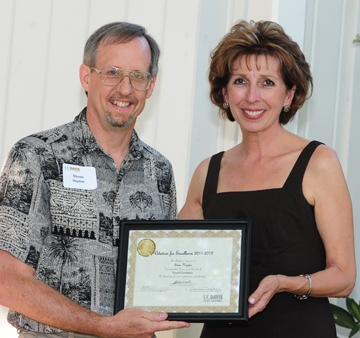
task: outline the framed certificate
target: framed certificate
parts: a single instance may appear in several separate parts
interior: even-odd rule
[[[192,322],[224,321],[229,322],[241,321],[248,322],[248,303],[251,221],[239,220],[170,220],[165,221],[121,221],[115,301],[115,313],[125,308],[139,308],[150,311],[163,311],[168,313],[170,320],[181,320]]]

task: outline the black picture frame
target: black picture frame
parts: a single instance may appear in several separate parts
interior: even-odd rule
[[[161,311],[168,312],[168,320],[178,320],[190,322],[235,322],[246,325],[248,321],[248,307],[249,285],[251,240],[251,233],[252,227],[251,220],[143,220],[121,220],[116,281],[114,314],[123,309],[129,307],[136,307],[152,311]],[[149,309],[145,307],[125,304],[126,299],[126,294],[129,294],[129,287],[127,284],[129,280],[128,274],[134,264],[134,257],[147,256],[150,254],[162,254],[151,247],[153,238],[156,243],[159,238],[173,241],[177,244],[183,242],[192,232],[196,232],[196,237],[199,243],[209,241],[209,234],[216,234],[226,232],[228,233],[241,234],[240,239],[236,239],[240,243],[239,252],[239,257],[236,272],[239,272],[238,276],[238,298],[235,297],[236,308],[229,312],[217,304],[215,308],[209,304],[205,304],[199,307],[188,306],[180,306],[174,310],[174,306],[161,306]],[[146,245],[145,254],[139,241],[134,251],[134,241],[129,238],[133,236],[146,239],[150,244],[150,250]],[[131,281],[130,293],[138,297],[139,290],[131,289],[134,284],[135,277],[130,277]],[[203,297],[208,297],[212,301],[211,297],[217,297],[210,292],[210,297],[205,291]],[[206,255],[206,251],[194,251],[189,253],[193,254],[202,252]],[[153,237],[148,239],[149,232]],[[158,266],[154,269],[149,269],[151,274],[151,270],[156,270]],[[132,262],[129,263],[129,254]],[[181,234],[187,235],[181,238]],[[229,285],[229,293],[232,288]],[[215,239],[218,235],[214,236]]]

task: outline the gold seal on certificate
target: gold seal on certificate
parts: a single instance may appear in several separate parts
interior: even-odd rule
[[[137,248],[137,252],[142,256],[147,257],[151,255],[155,252],[156,246],[156,245],[153,240],[149,239],[142,239],[138,244]]]

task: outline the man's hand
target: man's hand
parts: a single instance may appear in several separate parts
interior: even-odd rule
[[[101,332],[98,333],[104,338],[152,338],[154,333],[160,331],[164,331],[189,327],[189,323],[176,321],[167,321],[168,313],[160,312],[149,312],[138,309],[126,309],[119,312],[114,317],[104,317],[101,327]]]

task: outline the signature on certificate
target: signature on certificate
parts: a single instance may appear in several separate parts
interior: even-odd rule
[[[193,286],[196,284],[191,281],[173,281],[175,282],[171,283],[171,286]]]
[[[222,290],[223,289],[208,287],[193,287],[189,288],[186,288],[187,291],[192,292],[221,292]]]
[[[170,289],[169,288],[165,287],[159,287],[151,285],[145,285],[144,287],[143,285],[139,291],[140,292],[166,292]]]

